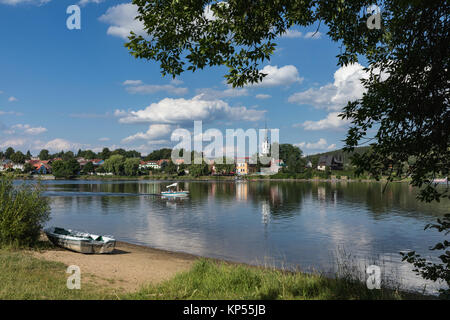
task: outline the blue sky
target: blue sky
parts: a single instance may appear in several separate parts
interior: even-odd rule
[[[0,52],[0,150],[12,145],[17,150],[36,152],[44,147],[52,151],[87,149],[99,150],[103,147],[136,149],[145,154],[152,150],[175,145],[170,140],[171,132],[178,127],[191,129],[194,120],[203,120],[203,129],[216,128],[223,131],[227,128],[263,128],[266,120],[269,128],[280,128],[280,142],[296,144],[307,154],[336,149],[342,146],[348,124],[338,118],[337,113],[347,100],[360,97],[364,91],[358,79],[365,75],[360,64],[341,68],[337,66],[338,45],[329,40],[324,27],[313,37],[314,26],[305,29],[295,28],[278,40],[278,48],[271,60],[261,66],[269,75],[261,84],[233,91],[224,82],[225,68],[208,68],[195,73],[187,72],[174,81],[168,77],[162,77],[157,63],[134,59],[123,45],[130,28],[139,33],[141,27],[133,18],[136,11],[130,2],[110,0],[81,0],[81,30],[68,30],[66,8],[77,1],[55,0],[0,0],[0,35],[3,43]]]

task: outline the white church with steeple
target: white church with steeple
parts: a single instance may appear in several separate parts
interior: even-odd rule
[[[266,122],[265,131],[265,137],[261,147],[261,151],[260,155],[263,156],[269,156],[270,152],[270,145],[268,137],[268,133],[267,124]]]

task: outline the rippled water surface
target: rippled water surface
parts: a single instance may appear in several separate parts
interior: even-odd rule
[[[443,235],[433,230],[424,231],[424,226],[450,210],[449,202],[426,204],[416,201],[414,190],[408,184],[400,183],[390,185],[384,193],[382,183],[277,182],[181,182],[179,186],[190,191],[190,199],[167,200],[157,196],[170,182],[136,181],[118,182],[88,181],[46,181],[47,193],[52,199],[52,219],[48,224],[106,234],[112,234],[119,240],[145,245],[157,248],[256,264],[271,264],[330,272],[336,271],[336,260],[354,264],[363,270],[365,266],[373,263],[381,265],[384,275],[394,278],[406,288],[422,288],[426,283],[413,276],[408,265],[401,262],[399,251],[413,249],[428,256],[429,246],[443,239]],[[427,284],[427,290],[434,290],[433,284]]]

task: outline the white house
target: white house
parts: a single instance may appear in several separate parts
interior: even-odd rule
[[[161,168],[161,166],[155,161],[150,161],[144,162],[146,161],[141,161],[139,167],[139,169],[144,170],[142,169],[147,169],[160,170]]]

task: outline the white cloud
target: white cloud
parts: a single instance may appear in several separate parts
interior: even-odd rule
[[[52,0],[0,0],[0,4],[13,5],[23,4],[25,3],[40,4],[44,4],[49,2]]]
[[[323,138],[321,138],[316,142],[302,142],[294,145],[296,146],[300,147],[298,148],[312,149],[318,150],[327,149],[327,140]]]
[[[285,38],[301,38],[302,36],[302,32],[293,29],[289,29],[280,37]]]
[[[47,149],[52,152],[58,152],[64,150],[64,151],[75,150],[76,150],[85,146],[81,144],[68,141],[68,140],[58,138],[50,141],[46,143],[44,143],[40,149]]]
[[[332,144],[328,146],[327,149],[330,150],[335,149],[336,148],[336,144]]]
[[[38,135],[48,131],[46,128],[42,127],[31,127],[30,125],[26,124],[16,124],[11,127],[12,134],[16,132],[16,130],[18,130],[26,134],[33,135]]]
[[[271,98],[271,95],[267,94],[257,94],[255,97],[255,98],[260,99],[267,99]]]
[[[120,4],[109,8],[106,13],[99,17],[99,20],[110,25],[107,31],[107,35],[117,36],[126,40],[127,40],[131,30],[137,34],[145,35],[144,26],[141,21],[135,19],[136,16],[138,16],[137,6],[130,3],[126,3],[124,4]]]
[[[0,109],[0,115],[10,115],[21,116],[22,114],[23,113],[19,113],[12,111],[1,111]]]
[[[349,66],[340,67],[334,74],[334,83],[327,84],[317,89],[312,88],[302,92],[295,93],[288,98],[288,101],[292,103],[303,104],[309,104],[320,109],[335,110],[339,110],[347,104],[347,102],[361,98],[365,90],[359,79],[367,78],[367,74],[359,63],[348,65]]]
[[[126,85],[138,86],[136,85],[141,85],[143,84],[142,80],[127,80],[123,82],[123,85],[128,86]]]
[[[79,3],[79,5],[83,5],[82,6],[87,4],[89,3],[93,3],[98,4],[104,1],[105,0],[80,0]]]
[[[184,83],[182,80],[178,79],[172,79],[171,82],[173,85],[180,85]]]
[[[260,72],[266,74],[262,81],[254,84],[248,85],[254,87],[265,87],[286,86],[290,85],[294,83],[300,83],[304,80],[299,75],[298,71],[296,67],[292,65],[287,65],[280,68],[277,66],[266,65]]]
[[[265,111],[255,110],[244,107],[232,107],[227,103],[222,100],[212,100],[204,99],[202,95],[198,95],[190,99],[179,98],[179,99],[166,98],[156,103],[154,103],[142,110],[132,111],[116,110],[115,115],[120,118],[120,123],[149,123],[172,124],[195,121],[194,120],[210,121],[217,120],[231,120],[254,121],[260,120],[264,115]]]
[[[162,137],[167,136],[171,133],[173,129],[171,125],[163,124],[154,124],[149,126],[149,128],[146,133],[142,132],[138,133],[134,135],[128,137],[122,140],[125,143],[131,142],[139,139],[148,140],[154,140]]]
[[[15,102],[19,100],[15,97],[13,96],[12,96],[8,98],[9,103],[10,102]]]
[[[184,87],[178,87],[171,84],[161,85],[151,85],[145,84],[140,80],[125,80],[123,84],[128,92],[132,94],[150,94],[163,91],[173,94],[178,95],[183,95],[187,93],[188,89]]]
[[[202,89],[197,89],[196,91],[198,95],[202,95],[202,99],[209,100],[213,100],[225,98],[232,98],[244,96],[248,96],[249,94],[248,90],[244,88],[240,88],[238,89],[234,88],[230,88],[223,90],[218,90],[210,88],[206,88]]]
[[[107,137],[101,137],[103,138],[99,138],[98,140],[104,142],[108,141],[111,139]]]
[[[304,38],[309,39],[319,39],[322,35],[321,33],[317,31],[318,32],[307,32],[304,37]]]
[[[313,39],[317,39],[321,38],[322,34],[319,32],[307,32],[307,33],[303,35],[303,33],[297,30],[293,29],[287,29],[286,32],[281,35],[281,38],[298,38]]]
[[[14,138],[6,140],[0,142],[0,147],[3,148],[12,147],[14,148],[21,147],[27,143],[27,140],[23,138]]]
[[[301,126],[306,130],[317,130],[336,129],[344,126],[350,123],[351,122],[347,119],[343,119],[338,116],[340,112],[330,112],[325,119],[323,119],[316,121],[305,121],[303,124],[297,125],[294,126]]]

